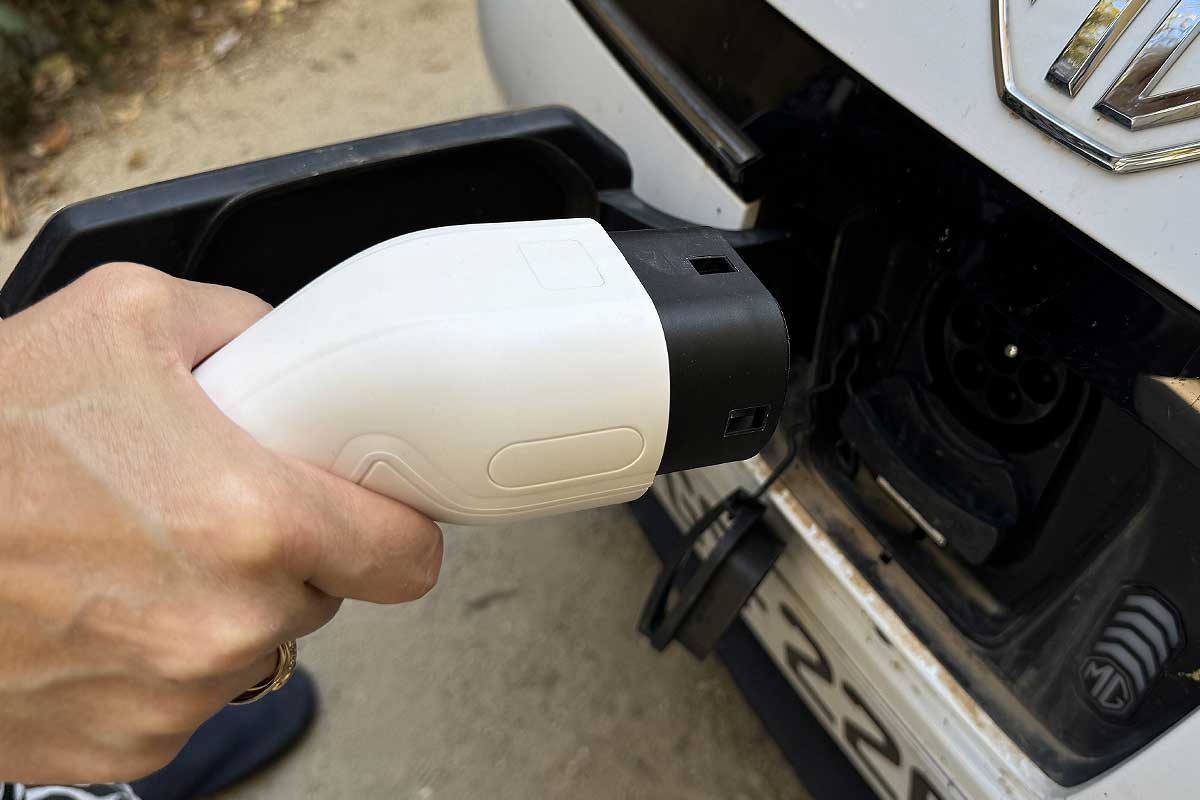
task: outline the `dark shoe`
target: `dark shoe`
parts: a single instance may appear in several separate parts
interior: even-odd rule
[[[171,763],[154,774],[132,784],[133,789],[144,800],[192,800],[220,792],[258,772],[288,752],[311,726],[317,709],[317,697],[314,681],[306,671],[299,669],[282,689],[250,705],[227,707],[203,725]]]

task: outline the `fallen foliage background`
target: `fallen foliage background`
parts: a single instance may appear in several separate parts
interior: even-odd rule
[[[125,125],[136,121],[147,98],[169,89],[171,77],[215,65],[263,28],[281,24],[289,12],[318,0],[27,0],[0,0],[0,237],[13,237],[22,230],[20,207],[53,190],[54,181],[45,168],[48,162],[98,125]],[[82,103],[90,106],[87,116],[70,113]]]

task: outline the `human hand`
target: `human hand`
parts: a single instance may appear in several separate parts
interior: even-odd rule
[[[438,526],[409,508],[307,465],[269,452],[221,414],[190,374],[195,366],[269,310],[264,302],[236,290],[178,280],[144,267],[110,264],[0,325],[0,779],[45,784],[108,782],[142,777],[168,762],[201,723],[241,692],[273,671],[277,644],[314,632],[333,618],[343,597],[393,604],[419,598],[433,587],[440,568],[443,544]]]

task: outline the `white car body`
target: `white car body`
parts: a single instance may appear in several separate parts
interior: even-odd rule
[[[1200,782],[1200,717],[1194,713],[1127,760],[1083,784],[1067,788],[1056,784],[1002,731],[877,592],[789,488],[777,485],[769,497],[792,535],[785,554],[742,615],[804,701],[881,798],[1192,798]],[[1199,246],[1189,233],[1200,194],[1200,164],[1122,176],[1088,163],[1006,108],[997,96],[992,3],[933,0],[915,4],[835,0],[771,0],[795,24],[920,118],[1070,223],[1194,306],[1200,304]],[[696,223],[739,229],[753,225],[756,211],[708,167],[647,98],[568,0],[483,0],[482,29],[495,73],[515,106],[562,104],[578,109],[625,148],[635,169],[635,191],[649,203]],[[1049,31],[1036,47],[1018,48],[1013,70],[1036,100],[1089,136],[1106,136],[1120,148],[1144,147],[1147,141],[1114,128],[1090,107],[1162,18],[1156,10],[1141,15],[1104,61],[1077,103],[1037,83],[1043,64],[1093,4],[996,0],[1010,3],[1013,35],[1029,36],[1034,10]],[[754,486],[768,473],[767,462],[759,460],[658,479],[657,494],[682,528],[737,485]],[[1200,133],[1199,120],[1151,133],[1153,146]],[[852,727],[877,744],[847,735]]]
[[[625,148],[634,168],[634,190],[645,201],[676,216],[716,228],[735,229],[750,227],[755,221],[758,205],[746,202],[731,190],[648,100],[618,62],[609,53],[576,10],[567,3],[522,0],[481,3],[481,15],[490,64],[514,107],[568,104]]]

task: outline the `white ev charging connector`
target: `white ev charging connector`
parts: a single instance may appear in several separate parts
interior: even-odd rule
[[[491,524],[629,501],[644,493],[658,473],[750,458],[761,450],[776,426],[786,390],[789,360],[787,329],[778,304],[720,235],[708,229],[608,233],[591,219],[444,227],[399,237],[355,256],[305,287],[201,365],[195,375],[217,406],[266,446],[320,467],[417,508],[439,522]]]

